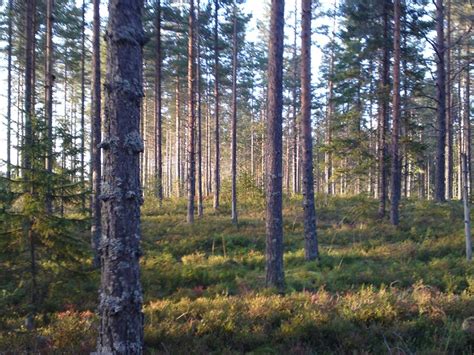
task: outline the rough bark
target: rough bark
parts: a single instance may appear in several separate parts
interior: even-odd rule
[[[392,143],[391,188],[391,199],[390,220],[393,225],[399,225],[399,204],[401,193],[401,163],[399,151],[400,125],[401,110],[400,103],[400,37],[401,33],[400,28],[400,17],[401,7],[400,0],[394,0],[394,34],[393,38],[394,42],[393,75],[392,114]]]
[[[195,24],[194,5],[194,0],[190,0],[190,5],[188,22],[189,29],[188,52],[188,143],[188,167],[187,171],[188,193],[187,218],[188,223],[194,223],[195,192],[195,124],[195,74],[196,76],[195,67],[195,45],[194,28]]]
[[[155,135],[156,139],[154,149],[156,176],[156,195],[161,206],[163,198],[163,169],[162,146],[163,135],[162,126],[162,89],[161,85],[162,69],[161,32],[161,1],[158,0],[156,7],[156,41],[155,64]]]
[[[108,46],[105,91],[105,136],[101,146],[104,150],[104,180],[101,197],[103,204],[102,211],[103,215],[101,249],[101,284],[99,309],[100,319],[100,330],[97,348],[98,353],[141,354],[143,346],[143,330],[142,291],[140,283],[139,260],[140,252],[140,206],[142,202],[142,193],[140,185],[140,170],[139,153],[143,151],[143,142],[140,136],[140,121],[141,101],[143,96],[142,79],[142,48],[145,42],[145,37],[142,25],[142,16],[143,2],[134,0],[110,0],[108,10],[109,17],[106,38]]]
[[[305,244],[305,260],[313,260],[317,258],[319,254],[316,227],[316,214],[314,196],[313,157],[312,129],[311,118],[311,4],[312,0],[302,0],[301,5],[302,16],[301,49],[301,121],[301,129],[303,141],[303,155],[302,159],[303,187],[304,226]]]
[[[232,111],[231,134],[231,165],[232,187],[231,215],[233,224],[238,224],[237,203],[237,64],[237,55],[238,51],[237,44],[237,6],[234,2],[233,27],[233,33],[232,76]]]
[[[266,160],[267,164],[266,173],[266,284],[283,291],[284,285],[283,254],[282,185],[282,115],[283,97],[282,92],[283,58],[284,20],[284,0],[271,0],[271,13],[268,68],[268,108],[266,137],[267,141]]]
[[[439,202],[445,201],[445,192],[446,188],[445,183],[445,155],[446,133],[446,79],[445,56],[444,19],[444,7],[443,0],[436,0],[436,43],[434,47],[436,58],[436,90],[437,112],[437,139],[436,156],[435,179],[435,200]]]
[[[217,210],[219,208],[220,200],[220,135],[219,112],[219,46],[218,39],[219,41],[218,30],[219,24],[218,20],[219,0],[215,0],[214,3],[215,8],[214,17],[215,26],[214,29],[214,76],[214,84],[215,106],[215,152],[214,175],[214,210]]]
[[[92,61],[92,99],[91,108],[92,114],[91,137],[92,141],[91,148],[92,189],[92,204],[91,209],[92,215],[91,238],[92,249],[94,254],[94,266],[99,268],[100,262],[99,248],[101,235],[101,203],[100,199],[101,183],[101,153],[99,145],[101,141],[101,74],[100,51],[100,0],[93,0],[93,18]]]

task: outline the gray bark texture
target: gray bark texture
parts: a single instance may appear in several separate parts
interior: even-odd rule
[[[304,218],[305,256],[305,260],[313,260],[317,258],[319,254],[316,227],[316,215],[314,193],[313,158],[313,152],[311,114],[311,4],[312,0],[302,0],[301,4],[302,16],[301,49],[302,53],[301,58],[301,124],[301,130],[303,142],[302,162],[303,166],[302,172],[303,176],[303,196]]]
[[[284,0],[271,0],[271,14],[268,67],[268,114],[267,119],[266,184],[266,285],[275,287],[282,292],[284,288],[283,248],[282,191],[282,118],[283,96],[282,92],[283,58],[284,20]]]
[[[108,9],[109,17],[106,35],[107,46],[107,64],[105,90],[105,136],[101,146],[104,150],[104,164],[102,192],[101,197],[102,201],[101,282],[99,311],[100,319],[100,332],[96,351],[101,354],[141,354],[143,346],[143,330],[142,291],[140,283],[139,261],[140,253],[140,206],[142,202],[142,193],[140,185],[140,174],[139,155],[143,150],[143,142],[140,136],[140,121],[141,101],[143,96],[142,81],[142,48],[145,42],[142,20],[143,1],[131,0],[110,0]]]

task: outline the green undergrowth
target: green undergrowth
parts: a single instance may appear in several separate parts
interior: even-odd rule
[[[464,319],[474,315],[474,265],[464,260],[462,206],[457,201],[439,205],[432,202],[404,200],[401,206],[401,225],[396,228],[376,218],[377,201],[362,196],[347,198],[317,197],[318,231],[321,256],[319,261],[308,262],[304,261],[304,249],[301,197],[284,199],[284,227],[286,291],[285,296],[265,287],[265,228],[263,195],[260,190],[249,185],[246,194],[240,197],[238,226],[231,224],[228,195],[224,184],[223,206],[217,213],[212,210],[212,200],[205,200],[204,217],[191,226],[185,223],[186,204],[184,200],[166,200],[161,208],[151,196],[142,208],[143,257],[141,261],[144,293],[146,353],[166,354],[249,353],[257,354],[368,353],[468,354],[474,352],[474,336],[462,330],[461,325]],[[63,280],[48,299],[50,306],[38,319],[35,333],[27,332],[22,324],[25,320],[17,313],[1,319],[0,352],[44,351],[54,353],[86,353],[93,349],[97,333],[97,318],[93,309],[97,294],[98,273],[91,273],[74,286],[74,279]]]

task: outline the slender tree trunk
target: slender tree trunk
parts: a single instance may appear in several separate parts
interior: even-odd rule
[[[161,206],[163,197],[163,169],[162,146],[163,135],[162,126],[162,90],[161,86],[162,68],[161,32],[161,0],[158,0],[156,7],[156,41],[155,64],[155,137],[156,141],[154,146],[154,150],[156,177],[156,195]]]
[[[214,74],[215,78],[214,83],[215,107],[215,146],[214,181],[214,210],[217,210],[219,208],[220,190],[220,136],[219,113],[219,54],[218,17],[219,4],[218,0],[214,1],[215,8],[214,19],[215,23],[214,32],[214,59],[215,63]]]
[[[445,57],[444,19],[444,7],[443,0],[436,0],[436,39],[435,52],[437,60],[436,61],[436,88],[437,110],[437,141],[436,158],[435,181],[435,200],[439,202],[445,201],[445,192],[446,188],[445,181],[445,155],[446,133],[446,80]]]
[[[91,237],[92,249],[94,253],[94,267],[100,267],[100,240],[102,232],[101,227],[101,204],[100,200],[101,188],[101,152],[99,147],[101,140],[101,74],[100,51],[100,0],[93,0],[93,18],[92,61],[92,101],[91,105],[92,113],[92,123],[91,127],[92,139],[91,159],[92,177],[92,218]]]
[[[463,199],[464,215],[465,237],[466,253],[466,257],[467,261],[472,261],[472,243],[471,234],[470,211],[469,202],[468,179],[468,172],[467,159],[466,154],[462,153],[461,156],[461,160],[463,180]]]
[[[268,101],[266,162],[267,160],[266,207],[266,284],[283,291],[284,287],[283,252],[283,227],[282,204],[282,119],[283,97],[282,91],[283,59],[284,19],[284,0],[271,0],[271,13],[268,70]]]
[[[178,73],[176,78],[175,99],[175,113],[176,117],[175,126],[175,137],[176,149],[175,153],[176,157],[175,162],[177,186],[177,198],[181,197],[181,174],[182,176],[181,167],[181,135],[180,104],[180,83]]]
[[[469,41],[466,41],[465,69],[464,71],[465,75],[465,79],[464,102],[463,100],[464,108],[464,117],[463,115],[464,123],[464,153],[466,154],[467,162],[467,173],[468,177],[467,179],[469,199],[471,198],[472,194],[472,159],[471,148],[472,140],[471,127],[470,112],[472,108],[470,98],[470,60],[470,50]]]
[[[197,176],[198,180],[198,216],[199,218],[203,217],[203,191],[202,172],[203,168],[202,157],[202,113],[201,92],[202,88],[201,81],[201,70],[200,27],[200,0],[197,0],[197,13],[198,15],[196,25],[196,49],[197,47],[196,56],[196,79],[197,119],[197,146],[198,168]]]
[[[326,118],[326,144],[328,148],[325,153],[325,171],[326,193],[331,196],[334,192],[333,190],[332,173],[332,154],[330,150],[332,142],[332,123],[334,112],[334,98],[333,100],[334,92],[333,85],[334,63],[334,56],[333,49],[331,49],[330,67],[329,80],[328,96]]]
[[[210,101],[209,88],[207,88],[206,93],[207,98],[206,109],[206,162],[207,160],[206,167],[206,183],[207,187],[206,190],[208,197],[212,192],[212,160],[211,129],[211,120],[210,105]]]
[[[231,142],[231,153],[232,197],[231,210],[233,224],[238,224],[237,201],[237,64],[237,56],[238,50],[237,45],[237,6],[234,1],[233,28],[233,52],[232,59],[233,57],[232,80],[232,114],[231,133],[232,137]]]
[[[33,18],[36,11],[36,0],[26,0],[25,35],[25,52],[24,113],[24,133],[22,145],[22,159],[23,171],[22,176],[24,180],[24,193],[34,195],[34,175],[32,170],[33,156],[33,111],[33,105],[34,61],[35,53],[33,44],[34,42],[35,31]],[[36,243],[35,236],[32,230],[32,221],[30,216],[26,216],[23,221],[23,231],[24,239],[28,241],[29,245],[31,285],[30,292],[31,297],[30,302],[30,312],[27,318],[27,329],[32,330],[34,326],[33,320],[37,310],[37,277],[36,254]]]
[[[47,146],[46,168],[48,175],[48,183],[46,197],[46,214],[52,214],[52,198],[51,193],[52,185],[51,187],[52,181],[51,177],[53,168],[53,136],[52,132],[53,122],[53,82],[54,78],[53,71],[53,39],[52,41],[53,33],[53,12],[54,4],[53,0],[47,0],[46,5],[46,40],[45,63],[45,112],[47,128]]]
[[[392,125],[392,150],[391,183],[391,201],[390,220],[393,225],[399,225],[399,203],[401,192],[401,164],[399,153],[400,118],[401,114],[400,108],[400,37],[401,33],[400,28],[400,19],[401,7],[400,0],[394,0],[394,49],[393,72],[393,78]]]
[[[378,189],[379,205],[378,214],[380,218],[384,218],[386,211],[387,192],[388,188],[387,183],[387,163],[388,151],[386,142],[386,138],[388,125],[388,109],[389,85],[389,51],[388,47],[389,9],[389,4],[388,0],[384,0],[383,5],[383,39],[382,56],[380,65],[379,102],[379,109],[378,118],[379,122],[378,133],[378,151],[379,177]]]
[[[446,199],[450,200],[453,196],[453,121],[452,94],[451,65],[451,0],[448,0],[447,7],[447,30],[446,39],[447,43],[446,54],[446,123],[446,152],[445,150],[446,158],[445,166],[446,192]]]
[[[312,0],[302,0],[301,5],[302,16],[301,49],[301,94],[301,113],[302,118],[301,129],[303,141],[303,196],[304,218],[305,250],[305,260],[315,260],[319,256],[316,228],[316,215],[314,197],[313,158],[312,130],[311,117],[311,4]]]
[[[7,168],[6,176],[7,180],[11,179],[11,118],[12,96],[12,48],[13,32],[12,28],[13,16],[13,0],[8,0],[8,33],[7,62],[7,158],[6,162]],[[10,192],[10,182],[8,180],[9,192]]]
[[[188,123],[188,167],[187,171],[188,177],[188,199],[187,222],[191,224],[194,222],[195,192],[195,113],[195,47],[194,49],[195,41],[194,28],[195,24],[194,5],[194,0],[190,0],[189,20],[188,62]]]
[[[86,28],[85,15],[86,9],[85,0],[83,0],[82,5],[82,17],[81,40],[81,104],[80,108],[81,140],[81,148],[80,152],[81,166],[80,172],[81,190],[85,191],[85,128],[85,62],[86,58],[85,37],[85,26]],[[83,192],[81,199],[82,206],[82,211],[85,211],[86,207],[86,197]]]
[[[143,344],[143,332],[142,291],[140,283],[139,261],[140,251],[140,206],[142,202],[142,193],[140,185],[140,172],[139,153],[143,151],[143,142],[140,136],[140,113],[143,94],[142,79],[142,48],[145,42],[145,36],[142,25],[142,17],[143,1],[127,0],[109,0],[109,18],[106,39],[108,45],[106,82],[105,87],[105,138],[101,145],[104,150],[104,183],[101,196],[103,201],[103,235],[101,245],[101,263],[102,269],[99,311],[100,317],[100,330],[97,348],[98,353],[142,354]]]

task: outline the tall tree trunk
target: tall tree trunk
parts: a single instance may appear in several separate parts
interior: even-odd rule
[[[203,168],[202,157],[202,121],[201,88],[201,65],[200,42],[200,2],[201,1],[197,0],[197,10],[196,33],[196,90],[197,112],[197,146],[198,168],[197,174],[198,182],[197,180],[198,188],[198,216],[200,219],[203,215],[203,191],[202,172]]]
[[[301,39],[301,101],[301,118],[302,116],[301,128],[303,143],[303,196],[304,218],[305,250],[305,260],[315,260],[319,256],[316,228],[316,215],[314,197],[313,158],[312,130],[311,117],[311,13],[311,0],[302,0],[301,5],[302,16]]]
[[[13,0],[8,0],[8,30],[7,65],[7,157],[6,161],[7,169],[6,176],[7,180],[11,180],[11,119],[12,97],[12,48],[13,32],[12,28],[13,18]],[[8,181],[9,191],[10,193],[10,184]]]
[[[81,165],[80,174],[81,188],[84,192],[85,188],[85,125],[85,62],[86,58],[85,37],[85,26],[86,28],[85,15],[86,9],[85,0],[83,0],[82,5],[82,16],[81,39],[81,100],[80,113],[81,135],[81,146],[80,155]],[[82,194],[82,207],[82,211],[85,211],[86,207],[86,199],[85,194]]]
[[[231,215],[233,224],[237,224],[238,220],[237,207],[237,64],[237,56],[238,50],[237,45],[237,6],[234,1],[233,28],[233,52],[232,59],[233,63],[232,74],[232,112],[231,135],[232,135],[231,142],[231,158],[232,192]]]
[[[187,171],[188,189],[187,222],[191,224],[194,222],[195,192],[195,113],[195,78],[196,74],[195,70],[194,25],[195,20],[194,9],[194,0],[190,0],[189,19],[188,27],[189,25],[188,55],[188,143],[188,167]]]
[[[140,176],[139,153],[143,151],[143,141],[140,135],[140,121],[141,101],[143,96],[142,77],[142,48],[145,42],[145,36],[142,25],[142,17],[143,1],[127,0],[109,0],[108,12],[109,16],[106,40],[108,45],[106,82],[105,87],[105,138],[101,145],[104,150],[104,183],[101,196],[103,201],[103,234],[101,244],[101,284],[99,309],[100,319],[100,330],[97,348],[98,353],[142,354],[143,344],[143,332],[142,291],[140,283],[139,260],[140,252],[140,206],[142,202],[142,193],[140,185]]]
[[[329,78],[328,93],[327,107],[326,116],[326,144],[328,148],[325,152],[325,173],[326,193],[331,196],[334,192],[333,190],[332,173],[332,154],[330,150],[331,149],[330,145],[332,144],[332,123],[334,112],[334,86],[333,82],[334,68],[334,55],[333,50],[331,47],[330,68]]]
[[[182,174],[181,163],[181,134],[180,103],[180,82],[178,72],[176,77],[175,100],[175,138],[176,148],[175,153],[176,157],[175,161],[177,188],[177,198],[181,197],[182,190],[181,187],[181,178]]]
[[[461,155],[461,159],[463,182],[463,198],[464,216],[465,234],[466,256],[467,261],[472,261],[472,241],[471,234],[470,211],[469,203],[468,180],[468,171],[466,154],[462,153]]]
[[[283,252],[283,227],[282,204],[282,119],[283,97],[282,90],[284,23],[284,0],[271,0],[271,13],[268,68],[268,105],[267,128],[267,142],[266,159],[267,163],[266,178],[266,284],[283,291],[284,287]]]
[[[471,62],[469,40],[467,40],[466,45],[465,52],[466,50],[465,59],[464,69],[465,83],[464,98],[463,102],[464,108],[464,114],[463,118],[464,122],[464,153],[466,154],[467,162],[467,183],[468,187],[469,199],[471,198],[472,194],[472,160],[471,147],[472,141],[470,113],[471,109],[470,92],[470,60]]]
[[[451,0],[448,0],[447,9],[447,30],[446,39],[447,43],[446,54],[446,123],[446,147],[445,177],[447,186],[446,187],[446,199],[450,200],[453,196],[453,108],[452,101],[451,58]]]
[[[294,27],[294,34],[292,66],[292,76],[293,81],[292,86],[292,154],[292,170],[293,194],[299,193],[299,156],[298,151],[299,147],[298,142],[298,133],[297,110],[297,86],[298,84],[297,79],[298,73],[297,66],[297,6],[298,2],[295,0]]]
[[[93,18],[92,61],[92,105],[91,103],[92,115],[91,135],[92,142],[91,157],[92,179],[92,216],[91,237],[92,249],[94,253],[94,266],[97,267],[100,265],[100,256],[99,252],[101,233],[101,204],[100,200],[101,186],[101,152],[99,147],[101,140],[101,74],[100,51],[100,0],[93,0]]]
[[[445,56],[444,20],[444,7],[443,0],[436,0],[436,44],[434,48],[436,57],[436,88],[437,110],[437,141],[436,158],[435,181],[435,200],[439,202],[445,201],[445,192],[446,188],[445,183],[445,155],[446,133],[446,79]]]
[[[27,0],[26,4],[25,29],[25,54],[24,109],[24,132],[22,146],[22,176],[24,180],[24,193],[32,195],[35,193],[34,188],[32,165],[33,159],[33,116],[33,105],[34,61],[35,53],[33,44],[34,42],[35,31],[33,18],[36,11],[36,0]],[[37,310],[37,277],[36,254],[36,242],[34,234],[32,230],[32,221],[30,216],[26,216],[23,221],[23,231],[24,239],[28,241],[29,245],[31,285],[30,293],[31,297],[30,302],[30,312],[27,318],[27,327],[30,331],[34,326],[33,322],[34,316]]]
[[[378,187],[379,206],[378,213],[380,218],[384,217],[386,212],[387,189],[387,179],[388,151],[386,142],[386,138],[388,125],[388,112],[389,82],[389,50],[388,46],[389,14],[389,0],[383,0],[383,39],[382,56],[380,64],[379,100],[378,125],[378,161],[379,169],[378,180],[379,178]]]
[[[162,68],[161,32],[161,0],[158,0],[156,7],[156,41],[155,64],[155,137],[156,139],[154,147],[155,152],[154,152],[156,175],[156,195],[161,206],[163,197],[163,169],[162,146],[163,135],[162,128],[162,90],[161,86]]]
[[[214,3],[215,7],[214,18],[215,23],[214,32],[214,59],[215,63],[214,74],[215,78],[214,83],[215,107],[215,146],[214,181],[214,210],[217,210],[219,208],[220,190],[220,136],[219,113],[219,51],[218,20],[219,0],[215,0]]]
[[[399,154],[400,116],[401,118],[400,101],[400,39],[401,35],[400,26],[400,19],[401,7],[400,0],[394,0],[394,48],[393,71],[393,78],[392,125],[392,150],[391,183],[391,201],[390,220],[393,225],[399,225],[399,202],[401,194],[401,162]]]
[[[51,187],[52,181],[51,177],[53,168],[53,136],[52,132],[53,122],[53,82],[54,78],[53,73],[53,39],[52,41],[53,33],[53,10],[54,4],[53,0],[47,0],[46,5],[46,40],[45,63],[45,111],[47,130],[47,145],[46,168],[48,175],[47,191],[45,200],[46,208],[46,213],[51,214],[52,212],[52,196],[51,192],[52,186]]]
[[[206,167],[206,194],[209,196],[212,192],[212,155],[211,134],[212,136],[211,123],[210,102],[209,87],[207,87],[206,92],[207,99],[206,108],[206,162],[207,160]]]

